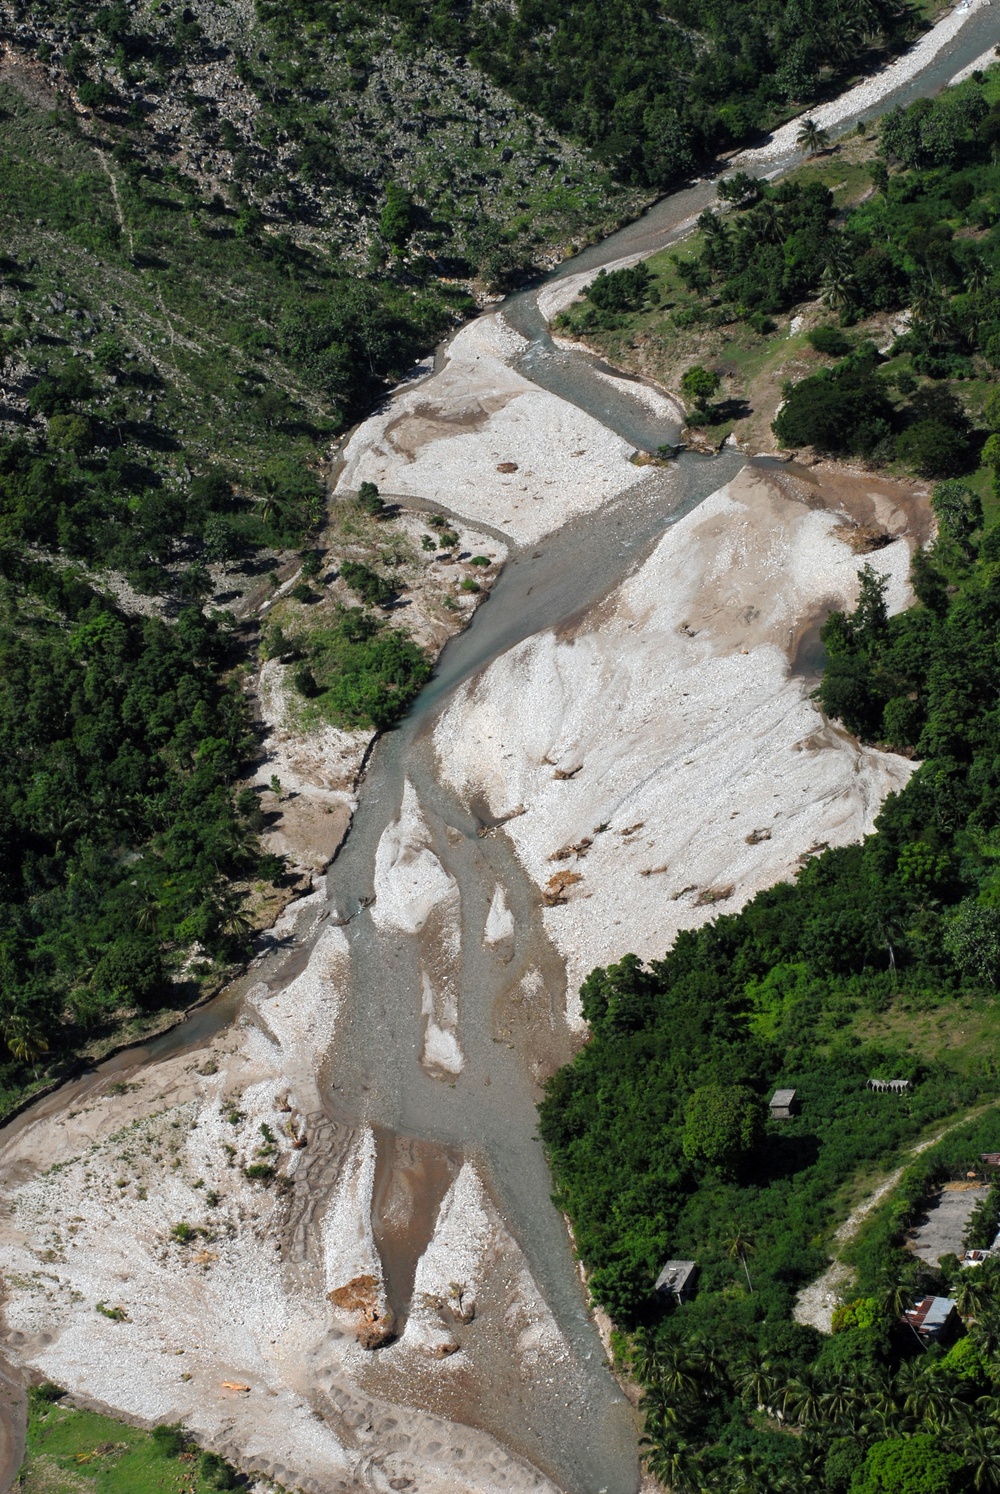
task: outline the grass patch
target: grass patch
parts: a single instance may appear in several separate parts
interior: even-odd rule
[[[171,1441],[98,1414],[52,1402],[36,1390],[30,1395],[26,1455],[20,1474],[19,1494],[124,1494],[178,1494],[179,1489],[207,1494],[219,1488],[236,1487],[235,1480],[220,1483],[218,1473],[202,1473],[203,1455],[194,1447],[184,1447],[174,1455],[168,1451]]]

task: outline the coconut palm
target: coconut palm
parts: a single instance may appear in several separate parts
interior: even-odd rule
[[[978,255],[971,259],[965,277],[965,283],[967,290],[971,293],[977,293],[985,288],[989,279],[989,271],[982,257]]]
[[[632,1343],[629,1355],[633,1372],[640,1382],[647,1385],[657,1382],[661,1377],[666,1361],[664,1350],[653,1330],[642,1326],[636,1333]]]
[[[819,1398],[819,1406],[824,1422],[839,1426],[859,1407],[859,1403],[863,1401],[863,1394],[857,1385],[846,1381],[840,1381],[822,1392]]]
[[[38,1021],[27,1011],[15,1010],[0,1017],[0,1036],[13,1058],[17,1061],[34,1065],[38,1059],[48,1051],[49,1043]]]
[[[700,1394],[702,1381],[697,1368],[684,1347],[675,1345],[664,1351],[662,1364],[655,1388],[673,1400],[695,1398]]]
[[[644,1447],[643,1458],[650,1472],[674,1494],[700,1494],[702,1487],[698,1462],[693,1450],[685,1443],[668,1446],[652,1442],[644,1436],[640,1443]]]
[[[991,1494],[995,1491],[1000,1491],[1000,1435],[994,1427],[972,1427],[962,1435],[961,1450],[975,1491],[979,1494]]]
[[[840,265],[832,262],[825,267],[820,279],[821,297],[823,304],[835,310],[841,310],[850,305],[853,298],[854,284],[854,275]]]
[[[785,1417],[801,1425],[818,1424],[823,1418],[818,1389],[811,1377],[805,1375],[789,1381],[781,1396],[781,1409]]]
[[[954,1297],[957,1308],[963,1318],[977,1318],[983,1309],[986,1299],[981,1282],[972,1270],[966,1270],[962,1276]]]
[[[783,237],[781,218],[775,203],[768,199],[764,199],[745,216],[744,223],[744,230],[759,242],[781,243]]]
[[[813,118],[804,121],[795,141],[809,159],[828,146],[829,138],[827,131],[820,127]]]
[[[738,1258],[742,1264],[751,1294],[754,1292],[746,1258],[755,1252],[755,1241],[749,1232],[738,1225],[733,1234],[724,1243],[724,1248],[729,1259],[734,1260]]]
[[[773,1366],[767,1358],[762,1356],[753,1356],[738,1367],[733,1379],[738,1392],[745,1399],[756,1404],[758,1410],[768,1409],[774,1398],[778,1383]]]

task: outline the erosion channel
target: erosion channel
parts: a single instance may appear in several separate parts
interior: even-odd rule
[[[4,1134],[0,1179],[13,1204],[1,1249],[10,1358],[119,1413],[150,1421],[184,1419],[206,1444],[301,1489],[564,1490],[571,1494],[633,1494],[639,1481],[636,1416],[609,1373],[535,1132],[539,1085],[581,1040],[572,999],[588,959],[661,949],[676,930],[744,900],[822,843],[858,837],[910,765],[860,748],[821,719],[809,701],[803,652],[824,610],[849,600],[857,561],[836,530],[875,520],[893,539],[879,554],[894,607],[906,604],[909,549],[927,535],[924,494],[896,485],[750,470],[738,452],[641,469],[627,459],[677,437],[668,400],[549,340],[539,300],[570,276],[649,253],[671,241],[715,194],[707,182],[681,193],[458,335],[432,377],[406,388],[351,437],[337,491],[371,474],[387,497],[440,507],[501,531],[514,548],[503,575],[465,633],[450,643],[412,713],[374,748],[350,833],[321,890],[286,913],[267,951],[219,1006],[139,1053],[125,1054],[23,1114]],[[996,40],[988,9],[975,11],[944,53],[888,97],[895,102],[938,87]],[[245,1181],[260,1155],[279,1158],[283,1190]],[[582,871],[543,896],[547,874],[583,861],[595,835],[600,842]],[[584,662],[597,682],[575,716],[574,677]],[[638,704],[617,663],[646,679]],[[664,723],[646,740],[638,726],[661,713]],[[96,1302],[123,1307],[119,1320],[93,1311]],[[195,1228],[194,1245],[171,1229],[182,1220]],[[658,812],[667,851],[649,839]],[[778,153],[766,165],[775,174],[793,159]]]

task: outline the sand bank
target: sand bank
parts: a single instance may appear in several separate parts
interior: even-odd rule
[[[490,524],[521,546],[604,504],[611,497],[644,480],[644,470],[631,465],[632,447],[589,415],[533,383],[509,366],[526,344],[496,313],[468,324],[450,343],[444,368],[417,388],[401,392],[355,431],[344,452],[345,463],[335,488],[338,495],[355,491],[362,481],[374,481],[385,495],[433,501],[475,523]]]
[[[908,489],[861,477],[840,476],[838,489],[747,468],[734,481],[669,530],[641,568],[568,632],[539,634],[508,652],[459,692],[437,726],[435,744],[446,780],[467,797],[482,795],[498,818],[523,802],[528,811],[504,825],[528,873],[548,900],[545,924],[567,963],[571,992],[590,969],[632,950],[644,958],[663,954],[678,931],[739,907],[758,890],[794,875],[809,853],[857,840],[870,829],[885,795],[904,784],[913,768],[906,759],[865,748],[823,718],[809,698],[811,683],[791,669],[812,624],[833,607],[853,603],[860,560],[845,541],[858,518],[901,536],[868,559],[887,578],[893,611],[908,604],[909,541],[927,507]]]
[[[372,1188],[378,1145],[370,1129],[335,1126],[316,1107],[316,1073],[335,1035],[347,965],[343,930],[327,925],[303,971],[280,991],[258,982],[237,1025],[200,1052],[111,1076],[79,1106],[20,1125],[3,1155],[4,1220],[0,1248],[5,1287],[6,1353],[82,1398],[143,1423],[182,1420],[204,1444],[284,1485],[317,1494],[413,1487],[433,1494],[554,1493],[551,1484],[485,1434],[450,1418],[412,1407],[413,1360],[435,1374],[424,1346],[398,1349],[392,1365],[363,1351],[355,1340],[359,1315],[328,1299],[331,1291],[372,1277],[376,1301],[384,1301],[383,1274],[372,1231]],[[457,1357],[484,1384],[508,1362],[521,1375],[525,1333],[549,1340],[551,1321],[515,1247],[473,1170],[467,1169],[434,1222],[420,1278],[425,1296],[435,1295],[450,1268],[465,1308],[440,1322]],[[282,1185],[248,1176],[247,1168],[274,1167]],[[420,1300],[426,1325],[441,1310]]]

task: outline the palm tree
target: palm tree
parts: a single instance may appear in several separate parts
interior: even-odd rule
[[[819,1396],[819,1407],[826,1422],[839,1426],[859,1407],[859,1402],[863,1402],[863,1395],[858,1386],[849,1382],[842,1381],[831,1386]]]
[[[647,1437],[643,1437],[640,1444],[648,1450],[643,1452],[643,1458],[650,1472],[674,1494],[699,1494],[702,1487],[697,1457],[687,1444],[681,1443],[671,1447],[650,1441]]]
[[[737,1226],[733,1234],[724,1244],[727,1256],[732,1260],[739,1258],[743,1266],[751,1294],[754,1292],[746,1259],[747,1255],[752,1255],[755,1250],[755,1240],[743,1227]]]
[[[831,261],[822,272],[820,283],[821,289],[821,298],[824,304],[835,310],[841,310],[849,305],[853,299],[854,279],[853,275],[841,265]]]
[[[696,1367],[683,1347],[675,1345],[665,1351],[657,1383],[657,1389],[675,1399],[696,1398],[700,1392],[701,1384]]]
[[[981,1284],[972,1271],[966,1270],[963,1274],[954,1299],[959,1312],[963,1318],[976,1317],[981,1313],[986,1300]]]
[[[913,1289],[903,1277],[895,1275],[883,1278],[881,1298],[882,1309],[888,1317],[894,1320],[901,1318],[913,1300]]]
[[[746,215],[743,228],[757,239],[766,242],[781,243],[783,237],[781,218],[775,203],[768,199],[764,199]]]
[[[971,293],[977,293],[985,288],[989,279],[989,271],[982,257],[977,255],[970,261],[965,280],[967,290]]]
[[[823,1417],[818,1390],[813,1380],[808,1376],[790,1380],[787,1384],[781,1398],[781,1408],[784,1416],[794,1420],[802,1426],[822,1421]]]
[[[804,121],[796,140],[797,145],[802,148],[807,158],[811,158],[827,147],[829,143],[829,137],[827,131],[820,127],[814,119],[810,118]]]
[[[754,1356],[740,1365],[734,1378],[736,1387],[741,1397],[756,1403],[758,1410],[768,1410],[778,1387],[772,1363],[763,1356]]]
[[[48,1051],[49,1043],[38,1019],[30,1012],[23,1009],[9,1009],[0,1016],[0,1037],[14,1059],[34,1066],[38,1058]]]
[[[636,1333],[631,1346],[629,1356],[633,1372],[641,1383],[648,1385],[660,1380],[666,1361],[664,1350],[658,1340],[654,1331],[646,1327],[642,1327]]]
[[[1000,1436],[994,1428],[975,1427],[963,1434],[961,1451],[971,1475],[973,1489],[979,1494],[985,1494],[989,1491],[1000,1491]]]

